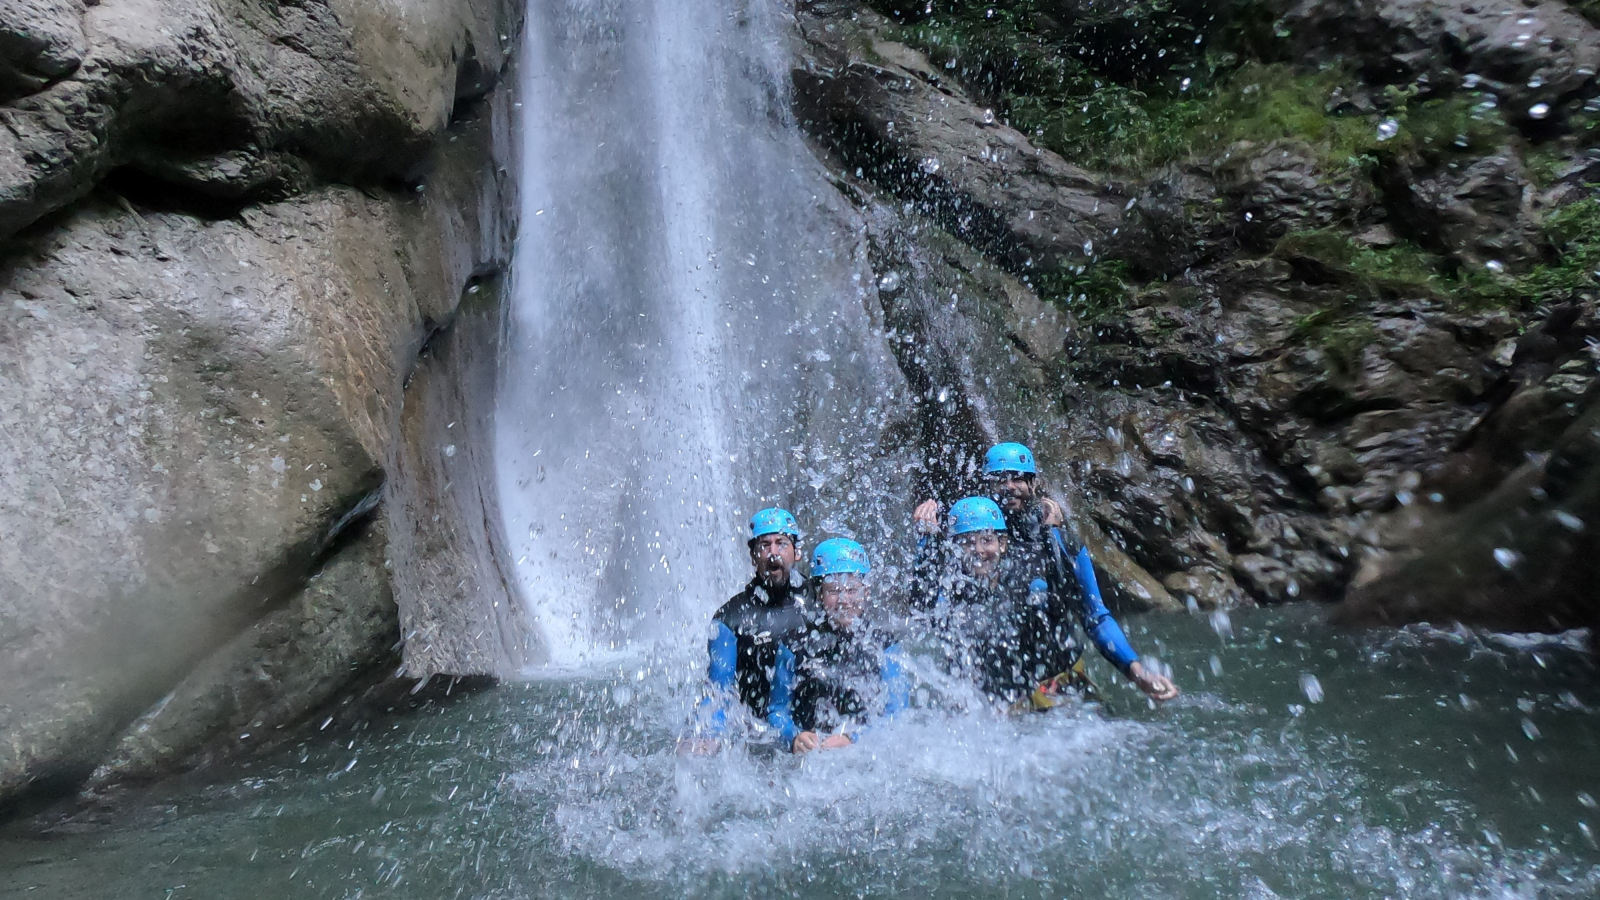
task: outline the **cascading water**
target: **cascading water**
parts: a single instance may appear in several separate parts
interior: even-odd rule
[[[879,435],[903,386],[873,320],[846,211],[793,126],[788,101],[787,9],[773,0],[720,0],[702,3],[628,0],[538,0],[531,9],[524,74],[523,221],[515,263],[511,350],[497,417],[497,463],[517,585],[543,627],[550,660],[564,663],[638,639],[653,642],[699,622],[746,577],[741,531],[750,512],[775,502],[794,506],[810,526],[850,532],[860,521],[824,519],[848,505],[862,522],[904,465],[843,463],[883,456]]]
[[[713,757],[680,758],[674,746],[704,680],[697,624],[743,579],[742,522],[760,504],[790,504],[815,532],[854,533],[882,556],[903,544],[913,458],[888,436],[906,393],[877,326],[855,224],[787,118],[784,7],[775,0],[538,0],[530,12],[523,87],[526,165],[512,338],[497,426],[499,472],[518,585],[542,625],[550,661],[529,679],[410,712],[325,721],[294,745],[223,774],[170,783],[50,832],[0,835],[0,897],[443,898],[913,897],[1588,898],[1600,893],[1600,782],[1594,774],[1600,702],[1586,637],[1524,638],[1418,628],[1371,634],[1329,629],[1310,606],[1129,621],[1134,642],[1169,662],[1186,695],[1158,710],[1107,677],[1111,714],[1081,708],[1010,718],[969,703],[926,668],[914,709],[849,748],[795,759],[732,750]],[[881,567],[877,590],[893,586],[893,566]]]

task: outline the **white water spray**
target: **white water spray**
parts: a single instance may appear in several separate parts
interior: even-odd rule
[[[856,262],[857,228],[794,129],[788,105],[790,10],[779,0],[732,0],[687,4],[658,0],[535,0],[530,9],[523,84],[522,224],[515,262],[510,351],[497,414],[497,466],[517,585],[542,627],[551,662],[573,664],[639,642],[682,641],[747,575],[741,532],[751,511],[774,502],[789,505],[809,524],[846,505],[860,507],[894,485],[877,440],[902,384],[871,312],[877,300]]]

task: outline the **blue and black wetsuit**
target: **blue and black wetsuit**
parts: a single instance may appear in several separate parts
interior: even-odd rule
[[[882,721],[902,711],[909,704],[909,682],[899,644],[875,640],[866,632],[852,633],[837,631],[825,622],[779,647],[766,719],[779,733],[783,746],[790,746],[801,731],[861,733],[860,723],[872,716]]]
[[[1082,654],[1074,626],[1081,626],[1099,652],[1124,674],[1138,657],[1101,597],[1091,558],[1085,548],[1073,549],[1059,528],[1043,525],[1033,511],[1008,519],[1008,548],[994,580],[980,583],[961,574],[943,543],[925,538],[920,547],[914,571],[917,584],[912,606],[937,612],[954,660],[974,668],[987,694],[1011,702],[1022,700],[1045,681],[1074,670]]]
[[[713,619],[713,633],[709,643],[709,679],[714,695],[702,702],[702,710],[710,714],[709,726],[713,733],[720,733],[726,726],[725,700],[736,695],[757,717],[766,718],[772,687],[772,675],[777,666],[779,646],[803,636],[811,626],[802,580],[797,573],[792,573],[790,584],[770,589],[755,578],[719,609]]]
[[[1011,704],[1027,697],[1043,681],[1070,669],[1080,653],[1064,608],[1050,593],[1046,583],[1009,556],[1001,559],[993,579],[975,579],[953,568],[941,579],[931,601],[920,604],[933,611],[950,665],[974,674],[985,694]]]
[[[1056,628],[1070,630],[1075,619],[1100,653],[1124,675],[1138,658],[1117,621],[1106,606],[1099,587],[1092,558],[1086,548],[1069,540],[1060,527],[1042,524],[1037,507],[1018,514],[1007,513],[1009,546],[1006,556],[1028,571],[1030,580],[1041,578],[1046,582],[1058,617]]]

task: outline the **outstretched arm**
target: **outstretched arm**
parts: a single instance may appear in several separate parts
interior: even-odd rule
[[[1051,527],[1050,536],[1060,557],[1071,559],[1073,571],[1079,586],[1079,616],[1085,630],[1099,652],[1150,697],[1164,701],[1176,697],[1180,692],[1170,679],[1145,669],[1120,626],[1107,607],[1100,591],[1091,556],[1086,548],[1079,548],[1075,555],[1069,553],[1059,528]]]

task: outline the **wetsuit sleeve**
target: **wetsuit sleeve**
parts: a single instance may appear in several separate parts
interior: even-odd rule
[[[783,747],[791,747],[800,730],[793,719],[793,703],[797,680],[796,661],[792,650],[786,645],[779,645],[768,704],[767,722],[779,732]]]
[[[711,690],[699,705],[701,712],[708,715],[710,730],[719,736],[726,730],[726,701],[736,693],[737,637],[725,623],[717,622],[715,632],[708,645],[709,657],[708,679]]]
[[[1106,606],[1099,588],[1091,556],[1086,548],[1080,548],[1075,556],[1070,554],[1058,528],[1050,528],[1050,536],[1062,558],[1071,558],[1073,573],[1078,583],[1079,616],[1085,631],[1100,653],[1125,674],[1138,656],[1129,643],[1123,631]]]
[[[885,650],[883,663],[880,669],[880,676],[886,692],[887,701],[881,718],[887,720],[898,714],[909,706],[910,689],[909,676],[904,664],[904,653],[897,642]]]

